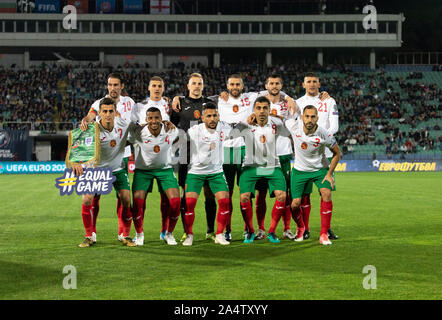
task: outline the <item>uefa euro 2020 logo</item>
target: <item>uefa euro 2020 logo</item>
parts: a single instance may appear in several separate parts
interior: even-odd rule
[[[112,185],[116,178],[112,173],[111,168],[90,168],[84,170],[84,173],[80,176],[75,176],[72,169],[65,169],[63,176],[55,179],[55,185],[59,190],[61,196],[66,195],[71,195],[75,191],[78,195],[91,194],[95,194],[104,195],[109,194],[112,190]]]

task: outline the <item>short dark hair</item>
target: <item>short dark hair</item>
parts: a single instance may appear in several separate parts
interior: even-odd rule
[[[207,103],[203,103],[202,108],[202,112],[204,112],[206,110],[218,110],[218,108],[216,104],[212,102],[205,102]]]
[[[304,78],[309,77],[314,77],[319,79],[319,77],[316,73],[312,72],[307,72],[304,76]]]
[[[228,80],[232,78],[235,79],[240,79],[242,82],[242,77],[238,74],[234,74],[230,75],[227,79],[227,83],[228,81]]]
[[[150,78],[149,83],[149,85],[151,81],[161,81],[164,85],[164,80],[159,76],[154,76]]]
[[[124,80],[122,75],[119,73],[110,73],[107,78],[108,79],[110,78],[119,79],[120,83],[123,84],[124,84]]]
[[[99,105],[99,110],[101,110],[101,106],[104,105],[113,105],[116,110],[116,105],[114,100],[112,98],[106,97],[102,99],[101,98]]]
[[[315,106],[311,105],[306,105],[308,106],[305,106],[303,111],[304,113],[306,109],[307,110],[314,109],[316,111],[316,115],[318,113],[317,108]]]
[[[254,103],[253,107],[254,109],[257,103],[262,103],[264,102],[268,104],[270,108],[271,104],[270,100],[267,97],[263,96],[259,96],[258,99],[257,97]]]
[[[283,80],[280,74],[274,73],[270,74],[267,78],[266,83],[268,83],[269,78],[279,78],[281,80],[281,84],[283,84]]]
[[[147,109],[146,114],[147,116],[147,113],[152,112],[159,112],[161,114],[160,108],[159,110],[157,107],[151,107]]]

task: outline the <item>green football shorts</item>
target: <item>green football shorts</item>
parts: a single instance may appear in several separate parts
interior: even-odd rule
[[[224,148],[224,160],[223,169],[226,180],[228,184],[229,190],[233,191],[235,183],[235,174],[237,177],[237,185],[239,185],[239,182],[242,168],[241,168],[244,161],[246,149],[244,145],[240,147]]]
[[[281,155],[283,156],[279,156],[279,160],[281,167],[286,183],[286,190],[289,190],[290,186],[290,177],[291,167],[292,155]],[[267,190],[268,186],[268,184],[267,179],[263,178],[258,181],[255,186],[256,190],[260,190],[262,191]],[[274,197],[274,193],[269,196]]]
[[[132,187],[133,191],[141,190],[148,191],[152,184],[154,179],[156,179],[159,186],[161,185],[162,190],[167,190],[171,188],[175,188],[178,189],[178,183],[172,168],[165,169],[157,169],[149,170],[135,169],[134,174],[133,183]]]
[[[254,195],[256,184],[259,180],[263,179],[267,180],[268,185],[270,194],[272,194],[275,190],[286,191],[286,181],[283,173],[280,167],[268,168],[258,167],[254,167],[246,166],[248,167],[243,167],[240,179],[239,186],[240,194],[251,192]]]
[[[130,190],[130,185],[127,171],[123,169],[112,173],[116,178],[116,179],[113,183],[114,188],[117,193],[120,190]]]
[[[305,194],[305,189],[308,184],[315,183],[318,189],[325,188],[332,190],[330,182],[326,181],[323,184],[322,182],[328,171],[328,168],[321,169],[317,171],[313,172],[307,172],[299,171],[293,168],[291,175],[291,195],[293,199],[300,198]]]
[[[311,194],[312,192],[313,186],[313,182],[310,182],[306,187],[303,194]],[[332,190],[332,191],[336,191],[336,184],[334,184],[334,186]],[[329,159],[328,157],[329,162],[331,163],[331,158],[332,160],[331,156]],[[333,177],[335,180],[335,174],[333,171]]]
[[[207,181],[210,188],[214,195],[218,192],[223,191],[229,192],[229,190],[225,176],[223,172],[218,173],[205,175],[203,174],[196,174],[188,173],[186,179],[185,192],[195,192],[199,195],[204,184]]]

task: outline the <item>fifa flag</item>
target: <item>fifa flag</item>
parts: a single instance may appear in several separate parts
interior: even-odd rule
[[[123,3],[123,12],[126,13],[133,13],[131,14],[143,13],[143,1],[141,0],[124,0]]]
[[[78,14],[83,14],[88,13],[88,0],[68,0],[68,5],[71,5],[75,7],[77,11]]]
[[[116,1],[114,0],[96,0],[96,13],[115,13]]]
[[[150,0],[150,14],[170,14],[170,0]]]
[[[17,13],[16,0],[0,0],[0,13]]]
[[[35,0],[35,8],[34,12],[39,13],[60,13],[60,0]]]

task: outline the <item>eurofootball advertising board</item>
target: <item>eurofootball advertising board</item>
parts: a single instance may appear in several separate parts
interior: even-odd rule
[[[442,160],[426,161],[406,161],[378,160],[371,161],[369,160],[349,160],[347,161],[341,161],[338,165],[335,171],[338,172],[427,172],[442,171]],[[0,174],[24,174],[47,173],[62,173],[65,169],[65,163],[61,161],[37,162],[11,162],[0,162]],[[128,162],[129,172],[132,173],[135,167],[133,160]]]

